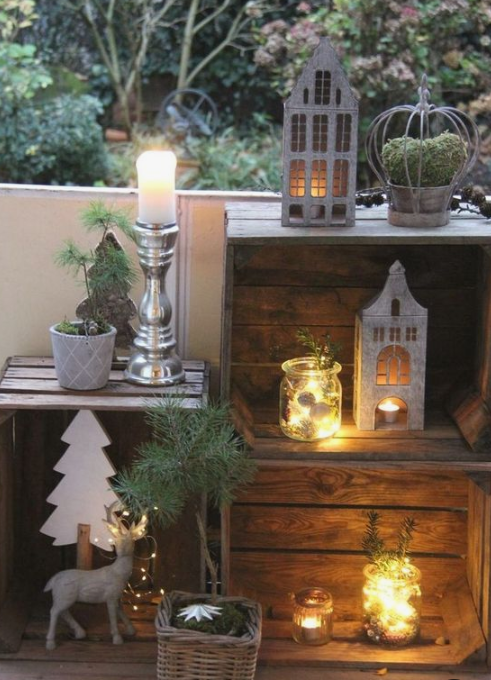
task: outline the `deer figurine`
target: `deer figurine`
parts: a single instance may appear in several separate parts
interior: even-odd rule
[[[106,602],[108,611],[113,644],[122,644],[123,639],[118,629],[118,616],[124,624],[129,635],[135,634],[134,627],[124,611],[120,599],[123,591],[132,573],[134,545],[135,541],[144,537],[146,533],[147,518],[144,514],[138,524],[133,523],[128,527],[116,514],[116,507],[120,503],[117,501],[106,508],[107,519],[103,521],[111,533],[117,557],[112,564],[95,570],[70,569],[59,572],[50,579],[45,588],[45,592],[52,590],[53,603],[50,613],[50,621],[46,645],[47,650],[53,650],[57,646],[55,641],[57,621],[59,616],[70,626],[76,639],[86,638],[86,632],[68,610],[75,602],[94,603]]]

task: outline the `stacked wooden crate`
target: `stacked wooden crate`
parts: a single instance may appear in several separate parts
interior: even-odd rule
[[[224,538],[224,578],[232,592],[258,598],[266,610],[263,662],[354,665],[385,664],[429,668],[487,661],[489,624],[491,522],[489,488],[491,461],[489,406],[491,402],[489,334],[490,281],[489,268],[490,225],[481,220],[458,217],[446,228],[430,230],[400,229],[388,226],[382,209],[360,211],[354,228],[282,228],[279,202],[266,205],[234,204],[227,212],[222,373],[222,393],[234,401],[238,425],[251,444],[259,469],[255,484],[240,497],[231,512],[229,529]],[[351,416],[355,313],[382,288],[389,268],[397,258],[405,266],[409,286],[417,300],[429,310],[426,405],[425,431],[358,431]],[[415,516],[419,526],[414,545],[414,562],[423,570],[423,628],[419,642],[403,650],[385,650],[365,642],[361,630],[362,566],[367,562],[361,551],[361,538],[368,508],[377,508],[383,516],[389,542],[402,516]],[[335,438],[315,443],[294,442],[281,435],[278,425],[278,402],[281,362],[304,353],[294,337],[300,326],[307,326],[315,333],[329,329],[334,339],[342,342],[343,424]],[[291,593],[311,585],[326,587],[334,596],[336,620],[333,643],[315,650],[297,645],[290,639]]]

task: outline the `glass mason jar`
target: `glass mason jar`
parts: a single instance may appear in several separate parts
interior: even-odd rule
[[[341,370],[341,365],[335,361],[333,368],[329,370],[321,370],[317,368],[315,362],[309,357],[301,357],[286,361],[281,365],[285,373],[280,386],[280,426],[284,434],[293,439],[304,441],[313,441],[331,437],[339,430],[341,423],[341,411],[342,389],[338,374]]]
[[[333,602],[331,595],[323,589],[319,588],[306,588],[294,595],[293,626],[293,638],[297,643],[309,645],[322,645],[326,644],[331,640],[332,634]]]
[[[385,571],[380,571],[375,564],[370,564],[364,567],[363,606],[364,628],[370,641],[380,644],[401,647],[411,643],[419,635],[421,612],[421,573],[417,567],[407,563],[392,574]]]

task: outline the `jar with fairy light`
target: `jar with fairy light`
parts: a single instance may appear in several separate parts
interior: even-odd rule
[[[316,339],[308,329],[302,328],[297,333],[297,339],[309,350],[306,355],[285,361],[281,366],[285,373],[280,386],[280,426],[283,433],[293,439],[309,442],[324,439],[332,436],[339,430],[341,423],[342,388],[338,375],[342,367],[335,359],[339,349],[339,344],[332,341],[329,334],[325,332],[320,341]]]
[[[396,549],[387,551],[379,530],[380,516],[374,511],[369,511],[366,531],[362,545],[370,560],[363,570],[364,577],[363,594],[363,626],[369,641],[377,644],[395,647],[402,647],[411,643],[418,637],[420,629],[422,596],[421,587],[421,572],[411,561],[408,553],[415,526],[414,520],[409,517],[404,518],[399,528]]]

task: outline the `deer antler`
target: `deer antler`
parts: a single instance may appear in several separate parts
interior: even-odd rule
[[[113,535],[118,534],[127,534],[128,530],[124,523],[116,513],[117,510],[121,510],[122,506],[120,501],[116,500],[109,506],[104,506],[106,511],[106,516],[108,518],[104,521],[109,529]]]
[[[134,541],[144,537],[146,534],[146,529],[148,522],[148,518],[146,514],[143,514],[139,523],[138,524],[132,523],[130,529],[131,535]]]

